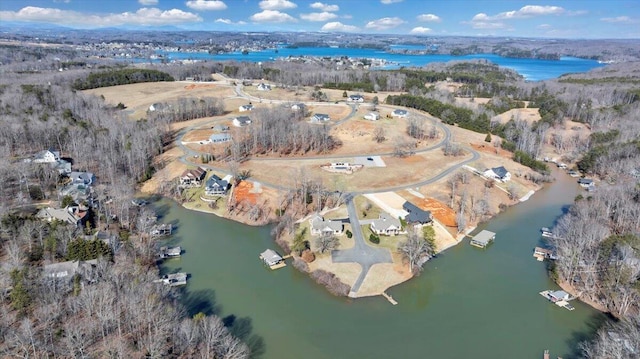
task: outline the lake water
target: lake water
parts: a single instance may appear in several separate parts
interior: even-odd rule
[[[557,356],[570,357],[576,343],[591,335],[606,317],[581,302],[573,302],[576,309],[571,312],[553,305],[537,293],[544,289],[558,289],[547,276],[544,263],[538,262],[532,257],[533,248],[541,242],[539,227],[550,227],[573,200],[579,190],[574,178],[556,171],[557,182],[538,192],[528,201],[511,208],[481,227],[497,233],[496,241],[484,251],[470,246],[467,239],[427,263],[422,275],[387,291],[400,303],[395,307],[381,297],[353,299],[335,297],[291,266],[274,271],[265,268],[257,256],[266,248],[277,248],[266,227],[250,227],[203,213],[188,211],[169,200],[158,202],[158,209],[164,220],[177,223],[178,229],[168,243],[182,246],[186,252],[182,258],[168,261],[161,267],[164,272],[187,271],[191,276],[183,297],[192,314],[201,311],[235,319],[232,331],[251,344],[263,358],[476,358],[540,358],[544,349],[550,349],[553,359]]]
[[[277,53],[275,49],[269,49],[262,51],[254,51],[244,55],[240,52],[219,54],[181,52],[157,52],[170,60],[203,60],[265,62],[272,61],[282,57],[315,56],[327,56],[331,57],[346,56],[353,58],[375,58],[382,59],[395,64],[384,68],[389,69],[398,68],[402,66],[411,67],[419,67],[434,62],[444,62],[465,60],[484,59],[506,68],[512,69],[524,76],[526,80],[537,81],[556,78],[565,73],[576,73],[585,72],[597,67],[605,66],[596,61],[571,57],[563,57],[559,60],[525,59],[503,57],[491,54],[478,54],[461,56],[441,55],[417,55],[390,53],[382,50],[368,49],[342,48],[323,47],[313,48],[292,48],[280,47]],[[415,46],[406,45],[393,47],[397,49],[414,49]]]

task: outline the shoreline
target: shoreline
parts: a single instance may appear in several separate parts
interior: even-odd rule
[[[577,292],[574,287],[567,282],[558,280],[554,282],[563,290],[573,296],[583,303],[601,312],[601,313],[613,315],[615,318],[615,315],[605,308],[603,305],[591,300],[583,298],[583,297],[576,294]]]

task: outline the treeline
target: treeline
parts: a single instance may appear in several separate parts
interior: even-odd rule
[[[132,68],[126,68],[124,69],[112,70],[108,71],[92,73],[85,78],[76,80],[73,85],[73,88],[77,90],[83,90],[104,87],[137,83],[148,82],[170,81],[174,81],[174,78],[168,74],[157,70]]]
[[[342,144],[330,135],[330,127],[323,125],[315,125],[296,119],[295,113],[288,109],[280,108],[272,109],[257,109],[252,112],[252,125],[248,127],[246,136],[230,145],[229,151],[234,160],[238,160],[250,155],[271,153],[284,154],[303,154],[311,152],[322,153],[330,151]]]
[[[209,97],[195,98],[190,97],[188,98],[180,98],[176,101],[159,103],[153,104],[154,108],[147,111],[147,118],[150,119],[170,123],[190,120],[200,118],[220,115],[224,113],[224,103],[218,98]]]

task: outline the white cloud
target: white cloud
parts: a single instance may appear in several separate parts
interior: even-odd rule
[[[431,32],[432,30],[432,29],[425,27],[415,27],[409,32],[412,34],[426,34]]]
[[[402,0],[380,0],[381,3],[386,5],[400,2],[404,1]]]
[[[273,10],[266,10],[255,14],[250,17],[251,20],[255,22],[265,22],[276,23],[293,22],[297,22],[297,20],[291,16],[285,13],[279,11]]]
[[[192,9],[202,11],[217,11],[226,9],[227,5],[223,1],[217,0],[191,0],[186,2],[186,6]]]
[[[503,29],[507,28],[506,24],[502,22],[477,21],[472,21],[470,23],[474,29]]]
[[[472,21],[487,21],[504,20],[526,18],[548,15],[560,15],[566,12],[562,7],[554,6],[527,5],[517,10],[502,12],[492,16],[488,15],[485,13],[477,13],[472,19]]]
[[[324,22],[338,17],[339,16],[335,14],[330,12],[320,12],[322,13],[317,13],[301,14],[300,17],[301,19],[309,21]]]
[[[159,1],[157,0],[138,0],[138,3],[144,6],[150,6],[157,5]]]
[[[355,26],[343,24],[340,22],[330,22],[321,27],[321,31],[330,32],[354,32],[359,30],[359,28]]]
[[[332,12],[339,11],[339,6],[337,5],[332,5],[319,2],[315,2],[315,3],[310,4],[310,7],[324,12]]]
[[[432,14],[422,14],[417,16],[417,20],[419,21],[426,22],[441,22],[441,18],[439,16]]]
[[[214,21],[214,22],[219,23],[223,23],[229,25],[243,25],[247,23],[243,21],[233,22],[232,20],[224,18],[219,18]]]
[[[259,6],[262,10],[277,10],[292,9],[297,7],[298,6],[294,3],[288,0],[264,0],[260,1]]]
[[[549,29],[553,26],[549,24],[541,24],[537,26],[537,28],[542,29]]]
[[[367,23],[365,27],[369,29],[380,30],[387,30],[396,27],[406,22],[401,19],[397,17],[386,17],[380,19],[374,20]]]
[[[600,20],[604,22],[613,23],[631,24],[636,22],[638,21],[633,19],[628,16],[619,16],[617,17],[613,17],[601,18]]]
[[[74,27],[87,28],[94,28],[125,25],[160,26],[196,22],[201,22],[203,19],[196,14],[176,9],[167,10],[163,11],[156,8],[141,8],[135,12],[114,13],[102,14],[91,14],[53,8],[46,8],[27,6],[16,12],[12,11],[0,11],[0,20],[5,21],[22,21],[52,23]]]

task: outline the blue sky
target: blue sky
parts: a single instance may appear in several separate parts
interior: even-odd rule
[[[325,1],[303,0],[1,0],[0,5],[0,21],[22,21],[55,24],[76,28],[98,28],[109,27],[152,28],[158,26],[172,26],[187,30],[252,31],[312,31],[399,34],[416,34],[428,36],[451,36],[455,35],[566,38],[627,38],[640,39],[640,0],[624,0],[595,1],[587,0],[558,0],[547,2],[496,0],[329,0]]]

